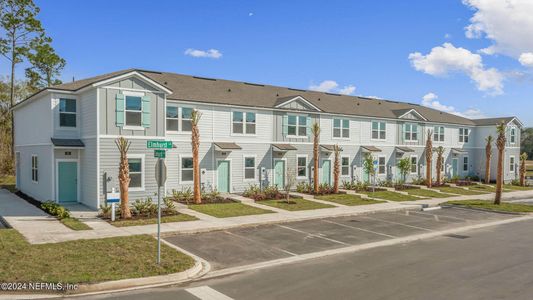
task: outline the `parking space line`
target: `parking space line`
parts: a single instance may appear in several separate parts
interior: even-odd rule
[[[202,300],[233,300],[233,298],[231,298],[213,289],[208,286],[199,286],[201,287],[189,288],[184,290],[188,292],[194,296]]]
[[[363,216],[363,218],[366,218],[375,220],[387,223],[399,225],[412,228],[417,229],[428,231],[432,231],[434,230],[422,227],[406,224],[403,223],[386,220],[381,219],[367,216]]]
[[[269,247],[276,250],[286,253],[292,256],[297,256],[298,254],[293,253],[289,251],[276,247],[262,242],[233,233],[228,231],[223,231],[228,234],[245,240],[251,242],[265,246]]]
[[[323,220],[321,221],[325,222],[348,228],[354,229],[371,233],[384,236],[391,238],[398,238],[395,236],[383,233],[373,231],[365,229],[358,227],[348,225],[328,220]]]
[[[319,238],[336,243],[348,246],[352,245],[344,242],[332,239],[322,236],[315,234],[310,233],[300,230],[293,228],[287,226],[281,225],[276,224],[276,226],[286,229],[301,233],[313,237]]]
[[[451,216],[443,215],[439,215],[428,213],[421,212],[417,211],[412,212],[414,213],[424,215],[432,216],[438,221],[440,221],[439,217],[441,218],[445,218],[454,219],[462,221],[467,221],[465,222],[471,221],[471,220],[464,218],[460,218]]]

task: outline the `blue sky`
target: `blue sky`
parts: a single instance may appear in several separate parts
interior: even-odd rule
[[[526,125],[533,126],[533,113],[530,95],[533,91],[531,72],[533,65],[533,44],[523,41],[533,34],[532,6],[520,0],[508,0],[517,4],[512,7],[504,7],[492,0],[397,1],[156,1],[45,1],[35,0],[41,11],[40,17],[58,53],[68,61],[62,79],[68,81],[131,67],[300,88],[310,88],[397,100],[421,104],[425,95],[425,105],[473,117],[480,116],[517,115]],[[523,14],[517,23],[503,21],[502,15]],[[3,75],[7,75],[7,64],[4,60],[0,64]],[[186,55],[187,48],[191,53],[206,57]],[[16,71],[22,77],[24,66]],[[213,48],[215,55],[207,53]]]

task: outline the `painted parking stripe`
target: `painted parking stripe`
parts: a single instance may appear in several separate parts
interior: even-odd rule
[[[282,225],[276,225],[276,226],[290,230],[304,234],[308,235],[309,236],[319,238],[336,243],[344,245],[349,246],[350,244],[345,243],[341,241],[336,240],[319,235],[310,233],[300,230],[286,226]]]
[[[185,290],[196,297],[203,300],[233,300],[233,298],[231,298],[213,289],[208,286],[199,286],[201,287],[190,288]]]
[[[422,215],[433,216],[437,218],[443,218],[454,219],[462,221],[472,221],[470,220],[465,218],[461,218],[447,215],[443,214],[439,215],[428,213],[421,212],[415,211],[417,212],[412,212],[414,213]]]
[[[398,238],[395,236],[391,235],[366,229],[358,227],[335,222],[330,220],[323,220],[321,221],[344,227],[354,229],[371,233],[391,238]]]
[[[427,228],[411,225],[393,221],[385,220],[378,218],[371,217],[367,216],[361,216],[364,218],[370,219],[387,223],[392,224],[399,225],[416,229],[418,229],[426,231],[434,231],[432,230]]]
[[[224,231],[225,233],[245,240],[254,243],[259,244],[263,246],[265,245],[271,248],[288,254],[294,256],[299,255],[283,249],[270,245],[268,245],[262,242],[233,233],[228,231]]]

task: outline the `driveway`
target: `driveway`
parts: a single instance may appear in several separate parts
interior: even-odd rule
[[[210,262],[213,269],[218,270],[232,267],[241,266],[315,252],[357,245],[423,233],[517,217],[512,215],[457,208],[443,208],[438,210],[422,211],[387,212],[353,216],[320,219],[271,225],[265,225],[194,234],[185,234],[166,237],[167,241],[180,247]],[[452,238],[465,238],[460,235],[451,235]]]

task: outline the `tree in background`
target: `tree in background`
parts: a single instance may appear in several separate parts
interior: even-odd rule
[[[334,193],[338,193],[339,191],[339,187],[340,167],[340,153],[343,149],[337,144],[335,145],[334,146],[334,172],[333,170],[334,178],[334,183],[333,190],[334,188]]]
[[[127,154],[130,148],[131,142],[127,140],[123,137],[118,137],[115,141],[120,154],[119,173],[118,175],[120,192],[120,199],[121,219],[129,219],[132,217],[131,212],[129,206],[129,196],[128,192],[131,179],[129,175],[129,164]]]
[[[30,85],[36,93],[40,89],[63,83],[58,78],[66,63],[64,59],[58,56],[53,48],[51,47],[49,39],[39,39],[32,43],[32,47],[27,56],[28,60],[31,64],[31,67],[25,69],[25,73]]]
[[[436,168],[436,184],[439,185],[441,184],[442,178],[441,174],[442,175],[441,171],[443,166],[443,161],[444,147],[440,146],[436,148],[437,157]]]
[[[485,183],[488,184],[490,183],[490,170],[491,166],[492,150],[492,144],[494,139],[493,139],[492,135],[490,135],[484,140],[486,141],[485,152],[486,159],[485,170]]]
[[[526,179],[526,161],[528,158],[528,156],[526,152],[523,152],[520,156],[520,184],[521,186],[525,186],[526,184],[525,177]]]
[[[427,137],[425,150],[426,152],[426,184],[428,188],[432,188],[432,169],[431,171],[433,155],[432,134],[432,131],[428,129],[427,133]]]
[[[192,132],[191,136],[191,140],[193,159],[193,197],[195,204],[200,204],[202,200],[201,197],[200,179],[199,156],[200,137],[198,125],[202,114],[196,109],[194,109],[191,114]]]
[[[313,182],[313,186],[314,194],[318,194],[319,190],[319,182],[318,178],[319,174],[319,142],[320,128],[319,124],[315,122],[315,123],[312,124],[311,131],[313,135],[313,157],[314,163]]]
[[[411,169],[411,162],[410,158],[406,157],[401,159],[397,162],[397,167],[399,171],[401,176],[401,181],[403,185],[406,181],[407,175],[410,171]]]
[[[531,158],[533,157],[533,128],[526,128],[522,130],[521,135],[521,152],[525,152],[529,155],[527,156]]]
[[[506,143],[506,126],[503,121],[496,126],[498,137],[497,135],[496,144],[498,151],[497,179],[496,180],[496,191],[494,204],[500,205],[503,185],[503,168],[504,154]]]

